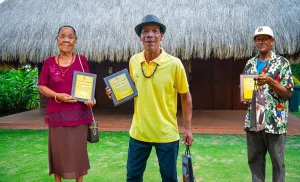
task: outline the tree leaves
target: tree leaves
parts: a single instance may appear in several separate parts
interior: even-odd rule
[[[39,94],[37,84],[38,76],[38,72],[36,68],[32,68],[26,65],[20,69],[16,70],[15,69],[9,70],[1,70],[0,73],[0,116],[8,115],[10,114],[17,113],[33,109],[38,108],[40,103],[39,98]]]

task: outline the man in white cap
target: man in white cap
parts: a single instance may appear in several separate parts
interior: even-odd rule
[[[191,128],[192,108],[192,99],[190,94],[185,70],[182,63],[179,59],[168,54],[160,47],[160,43],[163,39],[166,30],[166,26],[160,22],[159,18],[153,15],[146,15],[140,24],[135,27],[135,31],[143,45],[144,51],[133,56],[130,60],[129,66],[130,70],[130,75],[135,84],[139,95],[134,100],[134,113],[130,132],[127,166],[127,182],[139,182],[143,181],[143,174],[145,170],[147,161],[153,147],[155,147],[160,169],[161,177],[163,182],[177,182],[177,166],[176,168],[179,146],[179,135],[176,116],[177,110],[177,96],[180,92],[183,113],[184,125],[184,129],[182,143],[188,146],[192,145],[193,139]],[[111,99],[111,90],[106,87],[106,93]]]
[[[251,111],[251,103],[249,103],[248,109],[245,120],[245,130],[247,134],[248,163],[252,174],[252,181],[257,182],[261,182],[265,181],[266,152],[269,153],[272,163],[272,182],[281,182],[285,181],[285,164],[284,160],[285,148],[285,144],[287,129],[289,99],[291,96],[294,85],[291,72],[290,65],[287,59],[274,53],[271,48],[274,43],[274,35],[272,29],[267,26],[262,26],[257,28],[252,36],[256,47],[259,52],[256,56],[247,61],[244,70],[244,74],[257,74],[257,84],[263,90],[265,113],[265,129],[258,131],[251,131],[250,124],[250,120],[251,112],[257,112],[255,111]]]

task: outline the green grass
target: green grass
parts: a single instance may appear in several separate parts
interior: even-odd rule
[[[191,149],[194,171],[196,177],[196,181],[220,182],[232,182],[251,181],[251,175],[247,163],[247,156],[245,135],[214,135],[194,134],[195,141]],[[0,182],[44,181],[42,182],[53,181],[53,176],[48,176],[47,138],[48,130],[2,130],[0,132]],[[127,152],[129,136],[127,132],[104,132],[100,134],[100,143],[92,144],[88,144],[89,157],[91,168],[88,173],[88,175],[84,177],[84,181],[89,182],[120,182],[125,181]],[[293,182],[300,181],[300,176],[299,172],[300,162],[299,154],[300,148],[300,135],[296,136],[287,136],[286,157],[286,182]],[[158,163],[155,153],[154,147],[148,162],[144,177],[144,182],[156,182],[161,181],[159,172]],[[184,146],[181,145],[178,160],[178,179],[182,182],[181,167],[181,156],[184,152]],[[267,177],[266,181],[271,181],[271,165],[270,158],[267,156]]]
[[[296,112],[292,112],[290,113],[298,118],[300,118],[300,111]]]

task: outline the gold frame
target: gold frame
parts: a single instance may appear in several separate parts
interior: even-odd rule
[[[257,75],[249,75],[241,74],[240,77],[240,98],[241,102],[248,101],[252,100],[252,95],[254,88],[254,82],[255,84],[254,78],[256,78],[259,76]],[[247,89],[246,94],[249,96],[245,98],[245,88]],[[253,86],[251,85],[253,82]],[[246,84],[248,85],[245,85]]]

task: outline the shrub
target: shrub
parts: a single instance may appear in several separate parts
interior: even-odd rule
[[[293,75],[292,77],[295,85],[300,85],[300,81]]]
[[[9,70],[2,70],[0,73],[0,116],[2,116],[21,112],[37,108],[39,107],[39,96],[37,84],[38,76],[38,72],[36,68],[33,69],[29,66],[24,66],[16,71],[15,69]]]
[[[300,78],[300,64],[298,63],[299,64],[295,64],[291,65],[291,70],[293,75],[299,80]]]

